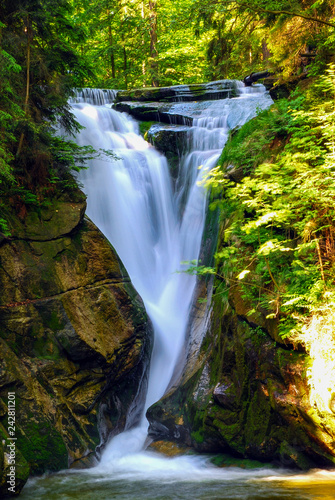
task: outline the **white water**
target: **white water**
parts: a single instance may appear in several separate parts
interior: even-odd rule
[[[74,111],[79,122],[86,127],[77,138],[80,144],[90,144],[97,149],[112,149],[120,159],[114,162],[95,160],[80,176],[88,201],[87,213],[112,243],[124,264],[135,287],[141,296],[154,327],[154,340],[145,410],[163,396],[168,387],[185,340],[185,333],[196,281],[196,277],[177,272],[186,268],[180,262],[198,260],[206,211],[206,195],[203,187],[199,185],[203,172],[215,166],[230,129],[245,122],[256,114],[256,108],[266,108],[272,103],[261,87],[257,93],[242,93],[240,98],[194,103],[187,103],[187,115],[194,114],[193,125],[189,132],[189,153],[185,156],[174,193],[166,159],[138,135],[138,126],[134,120],[105,106],[93,106],[86,103],[74,105]],[[114,438],[105,451],[98,470],[117,470],[131,467],[131,462],[143,472],[147,467],[148,454],[141,452],[146,437],[147,423],[143,413],[141,425],[125,432]],[[184,104],[179,102],[173,106],[181,115]]]
[[[271,101],[260,93],[253,96],[247,93],[236,99],[195,104],[191,102],[196,119],[189,135],[189,154],[185,157],[179,179],[177,192],[173,194],[165,160],[136,135],[137,124],[127,117],[102,107],[77,105],[76,112],[79,120],[89,128],[80,135],[80,143],[93,145],[98,148],[113,148],[124,159],[118,163],[96,162],[83,174],[89,214],[116,247],[155,324],[156,344],[146,406],[162,395],[168,384],[179,349],[183,343],[186,322],[195,283],[192,277],[172,273],[180,266],[179,260],[197,258],[199,250],[205,211],[205,198],[202,188],[196,185],[201,174],[196,167],[204,163],[209,168],[215,164],[227,136],[227,129],[241,123],[255,114],[257,105],[267,107]],[[98,467],[80,471],[72,470],[30,479],[21,494],[23,500],[89,500],[93,498],[127,500],[206,500],[210,499],[225,500],[334,500],[335,471],[314,471],[298,474],[292,472],[266,469],[248,470],[236,467],[216,468],[203,456],[183,456],[170,459],[149,451],[141,452],[146,433],[146,424],[141,426],[116,436],[109,445]],[[187,202],[183,217],[178,216],[180,203],[185,204],[185,198]]]

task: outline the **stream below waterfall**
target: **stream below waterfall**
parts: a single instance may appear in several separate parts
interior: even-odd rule
[[[136,289],[142,298],[154,328],[154,343],[146,399],[143,403],[142,416],[135,422],[129,417],[125,432],[117,436],[107,445],[99,465],[91,469],[65,471],[29,480],[21,494],[22,499],[44,499],[53,500],[82,499],[166,500],[175,499],[288,499],[297,500],[334,498],[335,473],[322,471],[297,474],[287,471],[269,468],[246,469],[235,467],[220,468],[213,465],[208,456],[190,455],[168,458],[152,451],[142,451],[147,433],[146,409],[162,397],[169,386],[185,343],[185,335],[196,282],[195,276],[184,273],[188,262],[198,260],[206,212],[206,192],[200,182],[204,174],[215,166],[227,138],[229,130],[241,125],[257,113],[257,109],[264,109],[272,103],[261,85],[249,90],[240,87],[240,96],[236,98],[187,104],[188,114],[193,112],[193,125],[186,127],[188,140],[187,149],[181,160],[178,178],[175,182],[171,179],[167,160],[139,135],[137,122],[128,115],[117,112],[95,98],[74,104],[73,109],[77,119],[84,127],[76,139],[80,145],[91,144],[95,149],[113,150],[119,159],[111,162],[107,157],[92,161],[88,169],[81,172],[79,178],[87,197],[87,214],[115,247]],[[174,107],[182,109],[183,103],[175,103]]]

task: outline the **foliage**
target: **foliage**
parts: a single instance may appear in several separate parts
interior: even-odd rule
[[[177,2],[170,0],[71,0],[73,11],[71,21],[78,35],[72,42],[72,46],[86,62],[86,67],[95,67],[95,74],[86,75],[85,86],[119,88],[196,83],[211,79],[242,78],[248,74],[266,69],[282,73],[285,79],[294,74],[309,71],[323,71],[325,64],[332,59],[335,36],[334,5],[330,0],[311,1],[289,0],[246,1],[242,0],[181,0]]]
[[[157,1],[122,0],[84,1],[72,0],[75,9],[74,24],[87,33],[87,41],[78,44],[78,50],[90,61],[94,61],[96,76],[87,80],[86,85],[113,88],[134,88],[144,86],[170,85],[182,83],[195,83],[204,79],[205,54],[207,34],[199,38],[195,36],[195,22],[191,15],[192,0],[183,0],[177,3],[171,0]]]
[[[11,123],[13,114],[15,113],[20,116],[22,116],[22,110],[12,99],[14,94],[14,90],[11,83],[11,77],[13,73],[19,73],[21,69],[12,56],[0,48],[0,132],[0,183],[6,181],[11,184],[14,181],[11,164],[13,160],[13,155],[10,148],[11,143],[16,140],[11,130]],[[0,23],[0,30],[4,29],[4,25]]]
[[[208,69],[211,77],[241,77],[261,69],[269,69],[276,72],[282,71],[284,78],[289,77],[292,73],[307,72],[307,67],[314,63],[320,72],[333,56],[335,29],[335,24],[332,20],[334,13],[334,3],[327,0],[321,0],[320,2],[295,0],[289,2],[285,0],[248,1],[240,0],[194,0],[192,10],[196,13],[197,33],[208,32],[210,38],[207,47],[207,55],[210,65]]]
[[[75,184],[69,173],[73,169],[78,169],[88,155],[94,152],[85,148],[80,148],[74,143],[55,136],[60,126],[69,134],[73,134],[80,128],[71,112],[68,100],[75,86],[79,85],[89,73],[86,65],[74,50],[74,41],[81,37],[79,30],[75,30],[71,19],[72,11],[69,0],[22,0],[13,3],[6,0],[0,0],[0,195],[4,206],[11,204],[23,217],[27,206],[41,204],[46,196],[54,194],[57,186],[61,192],[65,186],[73,188]],[[1,228],[4,233],[8,233],[4,212],[2,209]]]
[[[250,304],[250,314],[260,310],[266,317],[278,319],[280,332],[283,336],[291,334],[301,326],[300,316],[318,308],[326,294],[332,289],[335,277],[334,208],[335,189],[334,184],[335,160],[334,153],[335,65],[330,65],[326,73],[316,81],[303,98],[298,93],[293,100],[280,100],[268,110],[264,111],[234,134],[222,155],[217,168],[212,171],[206,182],[215,197],[213,204],[221,208],[224,233],[221,245],[217,253],[218,273],[230,287],[238,287],[244,297]],[[230,165],[244,170],[245,176],[239,184],[229,179]]]

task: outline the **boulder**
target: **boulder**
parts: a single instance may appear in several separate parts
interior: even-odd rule
[[[0,247],[0,406],[0,427],[3,439],[9,439],[7,421],[9,404],[8,393],[15,393],[16,426],[15,431],[17,455],[32,474],[58,470],[70,466],[88,466],[96,463],[105,444],[113,435],[122,431],[126,423],[137,423],[143,406],[147,369],[150,355],[152,331],[142,301],[132,286],[128,276],[112,246],[92,222],[84,216],[85,203],[83,199],[75,203],[57,200],[53,206],[38,213],[30,212],[24,222],[14,216],[10,219],[11,237],[2,241]],[[23,479],[18,487],[22,487],[26,478],[21,475]]]
[[[185,126],[153,124],[147,132],[145,137],[155,148],[166,156],[170,167],[170,172],[173,179],[176,180],[178,176],[181,156],[185,153],[187,147],[188,127]]]

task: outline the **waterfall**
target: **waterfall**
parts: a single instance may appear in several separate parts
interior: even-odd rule
[[[108,89],[103,89],[81,88],[83,89],[78,89],[74,91],[74,95],[69,101],[70,105],[71,104],[82,102],[88,103],[93,105],[100,106],[112,103],[115,99],[117,92],[116,90]]]
[[[175,188],[172,183],[166,159],[139,135],[137,123],[129,116],[118,112],[105,105],[92,105],[91,102],[101,102],[93,95],[89,95],[90,102],[73,103],[73,109],[77,119],[85,128],[78,136],[77,140],[80,145],[90,144],[97,149],[111,149],[118,157],[118,161],[98,160],[91,161],[88,169],[81,172],[79,178],[87,195],[87,214],[111,242],[124,264],[135,287],[141,296],[154,327],[154,345],[151,362],[145,409],[163,396],[168,387],[185,340],[185,332],[196,282],[195,277],[182,272],[187,266],[181,262],[197,260],[199,255],[206,210],[206,193],[200,182],[204,172],[215,166],[228,135],[228,130],[240,125],[256,114],[257,108],[266,108],[272,103],[260,85],[257,92],[244,92],[237,98],[196,103],[187,102],[187,113],[194,113],[193,124],[188,133],[188,153],[184,156]],[[146,436],[147,425],[144,414],[140,426],[114,438],[108,446],[101,463],[106,464],[127,453],[134,453],[141,450]],[[183,103],[173,104],[179,114],[183,114]]]

